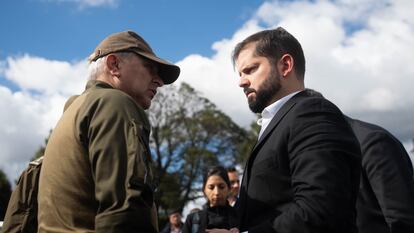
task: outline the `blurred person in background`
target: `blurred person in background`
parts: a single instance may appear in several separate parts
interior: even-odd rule
[[[207,200],[207,202],[201,211],[195,212],[188,215],[182,231],[184,233],[204,233],[208,229],[220,228],[230,230],[237,225],[237,217],[235,209],[230,206],[227,199],[230,191],[230,182],[225,168],[221,166],[217,166],[209,169],[203,178],[203,193]]]
[[[231,187],[228,199],[230,205],[233,206],[234,206],[237,200],[239,192],[240,186],[240,182],[239,175],[235,167],[229,167],[228,169],[227,167],[227,172],[230,182]]]
[[[183,223],[181,219],[182,218],[181,213],[181,209],[178,209],[171,211],[168,216],[169,221],[160,233],[181,233],[182,231]]]
[[[359,193],[356,206],[357,210],[357,226],[360,233],[397,233],[414,232],[414,191],[413,168],[408,154],[401,142],[385,129],[377,125],[348,117],[346,117],[360,144],[362,155],[362,169]],[[307,92],[316,97],[324,98],[321,93],[311,89],[306,89]]]

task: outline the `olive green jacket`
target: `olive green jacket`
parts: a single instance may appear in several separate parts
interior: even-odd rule
[[[152,162],[148,145],[150,126],[144,110],[135,103],[131,97],[103,82],[97,81],[89,81],[84,93],[75,99],[65,111],[52,133],[47,145],[39,182],[38,202],[39,206],[38,214],[39,232],[136,232],[149,233],[158,232],[157,215],[154,203],[154,196],[153,192],[155,188],[151,166]]]

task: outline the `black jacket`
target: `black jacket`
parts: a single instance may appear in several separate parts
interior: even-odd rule
[[[220,228],[223,229],[230,229],[237,226],[237,215],[235,209],[229,205],[224,206],[212,207],[205,205],[202,210],[188,215],[181,233],[204,233],[206,229]]]
[[[327,100],[319,97],[313,97],[305,91],[301,91],[286,102],[273,118],[259,140],[254,147],[245,167],[237,206],[240,219],[240,232],[247,231],[251,233],[268,233],[272,232],[285,233],[348,233],[357,232],[355,207],[359,186],[361,153],[358,142],[340,110],[333,104]]]
[[[403,233],[414,232],[414,185],[412,164],[404,147],[394,136],[384,129],[378,126],[357,120],[347,118],[361,145],[362,157],[362,168],[360,190],[357,202],[357,225],[360,233]]]
[[[159,232],[162,233],[170,233],[171,231],[170,226],[171,228],[171,225],[168,221],[164,228]],[[181,222],[181,228],[182,228],[184,223]],[[182,232],[182,229],[181,230]]]

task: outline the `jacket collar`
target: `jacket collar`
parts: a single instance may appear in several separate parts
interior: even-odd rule
[[[269,135],[276,127],[283,118],[292,108],[297,102],[300,98],[307,95],[306,91],[301,91],[288,100],[280,109],[275,115],[263,133],[260,138],[256,143],[252,150],[251,154],[252,156],[261,145],[262,145]]]
[[[114,88],[111,85],[105,82],[97,80],[89,80],[86,85],[85,91],[86,90],[87,90],[94,87],[109,88]]]

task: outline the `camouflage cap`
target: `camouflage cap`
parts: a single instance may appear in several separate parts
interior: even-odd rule
[[[89,57],[89,62],[93,62],[100,58],[105,56],[111,53],[117,52],[128,51],[133,52],[151,60],[159,64],[159,77],[163,80],[164,84],[168,84],[172,83],[177,80],[180,73],[180,68],[177,66],[163,59],[156,56],[147,42],[141,37],[136,33],[132,31],[126,31],[122,32],[116,33],[110,35],[103,40],[95,49],[93,53]]]

